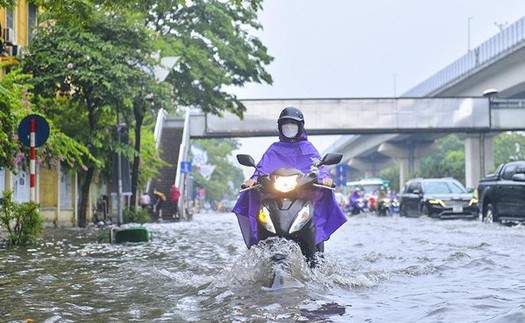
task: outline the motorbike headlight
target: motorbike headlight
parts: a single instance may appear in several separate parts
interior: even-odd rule
[[[271,219],[269,210],[265,207],[263,206],[260,210],[258,216],[259,221],[263,226],[264,228],[270,232],[275,233],[277,233],[276,232],[275,228]]]
[[[311,214],[309,205],[307,203],[298,213],[298,214],[289,231],[290,234],[298,231],[302,229],[302,228],[311,218],[312,214]]]
[[[443,207],[445,207],[445,203],[442,200],[438,199],[432,199],[428,201],[431,204],[438,204],[442,206]]]
[[[298,175],[295,175],[291,176],[281,176],[276,178],[274,184],[274,188],[279,191],[284,193],[292,191],[296,186],[297,185],[297,181]]]

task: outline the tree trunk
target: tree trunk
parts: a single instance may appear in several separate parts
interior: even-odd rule
[[[81,189],[80,212],[79,211],[78,226],[81,227],[87,227],[87,213],[89,205],[89,197],[90,187],[94,172],[95,168],[93,167],[89,167],[86,173],[86,176],[82,185]]]
[[[141,128],[143,123],[144,115],[135,114],[136,121],[135,126],[135,145],[134,145],[137,155],[134,157],[132,169],[131,185],[132,197],[131,195],[130,205],[132,209],[135,209],[137,205],[137,194],[138,180],[140,160],[140,156]]]

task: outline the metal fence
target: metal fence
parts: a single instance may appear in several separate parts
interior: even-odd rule
[[[429,95],[443,87],[469,74],[479,68],[515,51],[525,45],[525,16],[491,38],[458,59],[454,62],[413,88],[404,93],[401,97],[419,97]]]

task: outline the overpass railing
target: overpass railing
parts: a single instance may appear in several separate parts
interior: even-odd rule
[[[525,16],[514,23],[466,54],[461,57],[454,62],[413,88],[404,93],[401,97],[418,97],[431,95],[436,91],[449,84],[469,74],[482,66],[494,61],[500,57],[511,53],[521,48],[525,45]]]
[[[499,100],[497,99],[490,102],[490,107],[491,129],[494,130],[517,131],[523,131],[525,128],[525,100],[517,99],[513,99]]]
[[[459,98],[381,98],[359,99],[305,99],[243,100],[246,107],[243,120],[231,113],[225,113],[223,117],[192,111],[189,122],[189,137],[196,138],[242,137],[277,136],[277,117],[284,106],[297,106],[304,112],[306,123],[305,127],[310,135],[378,134],[399,133],[450,133],[525,130],[525,100],[504,99],[490,99],[482,97],[461,97]]]
[[[243,100],[246,107],[243,120],[231,113],[225,113],[223,117],[213,115],[197,114],[191,115],[191,137],[244,137],[273,136],[277,135],[277,117],[282,109],[287,106],[295,106],[300,108],[305,116],[305,126],[309,135],[369,134],[429,132],[487,131],[490,127],[489,99],[481,97],[461,98],[380,98],[358,99],[313,99],[253,100]]]

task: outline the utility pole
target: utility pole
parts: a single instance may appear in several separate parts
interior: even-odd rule
[[[475,17],[468,17],[468,36],[467,34],[468,38],[468,52],[470,52],[470,41],[471,25],[471,20]]]
[[[395,74],[393,74],[393,81],[394,97],[397,97],[397,81],[396,79],[397,75]]]

